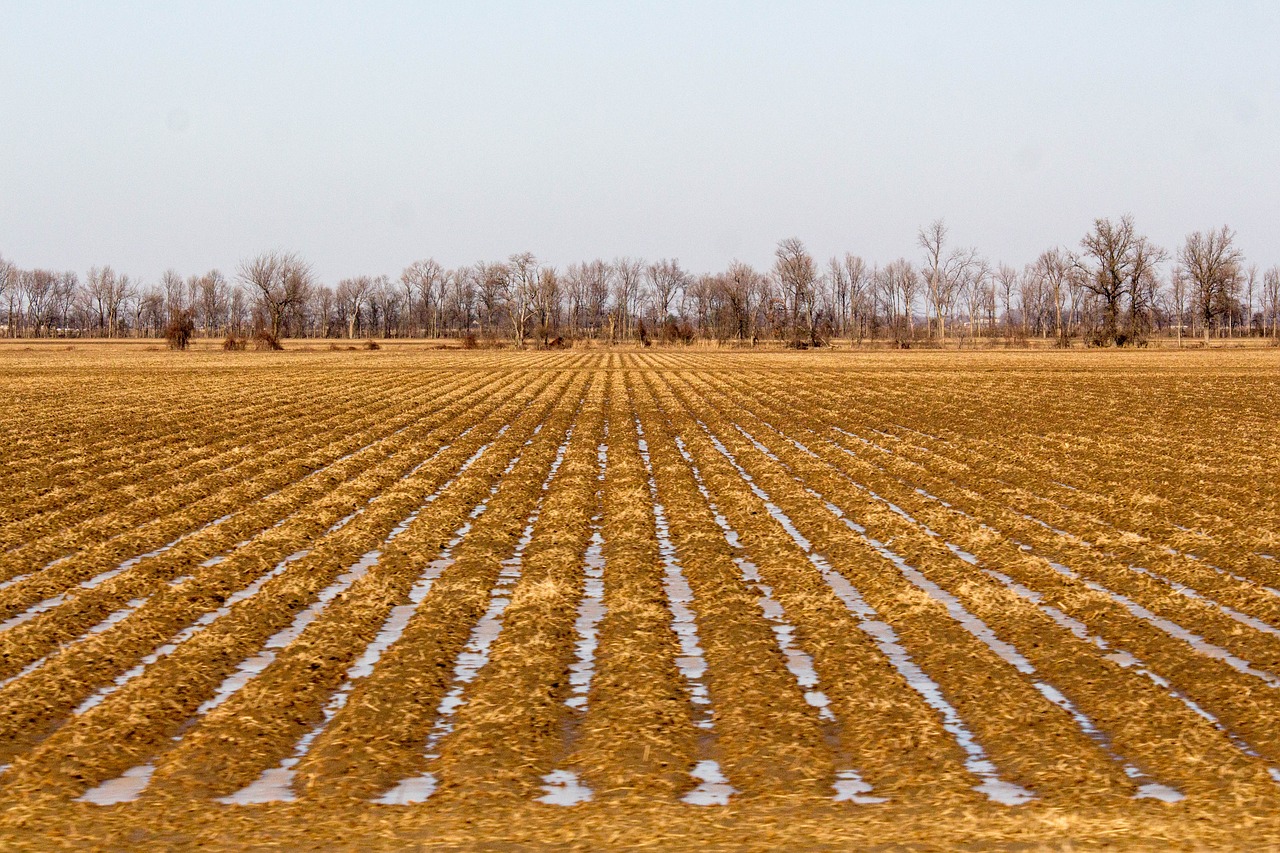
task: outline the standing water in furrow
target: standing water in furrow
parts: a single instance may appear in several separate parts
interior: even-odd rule
[[[453,564],[453,551],[467,536],[475,519],[481,515],[498,488],[496,483],[481,501],[468,514],[467,520],[454,532],[452,537],[436,558],[428,563],[408,594],[409,604],[393,606],[378,632],[348,669],[342,683],[326,705],[320,722],[300,738],[291,753],[275,767],[265,769],[258,779],[233,794],[220,798],[220,802],[231,804],[245,804],[296,800],[293,788],[297,765],[309,752],[312,744],[344,706],[359,680],[369,675],[385,651],[400,639],[410,619],[442,573]],[[444,483],[425,499],[422,507],[413,514],[413,519],[428,505],[440,497],[509,429],[509,425],[503,425],[492,440],[482,446]],[[503,470],[504,476],[519,462],[519,451]],[[535,437],[542,428],[539,424],[534,430]],[[409,525],[403,522],[398,529],[403,529]],[[523,446],[533,442],[531,437]]]
[[[78,584],[81,589],[92,589],[148,560],[161,556],[182,543],[200,534],[218,527],[233,518],[246,513],[247,509],[238,509],[182,533],[172,540],[149,551],[127,558],[114,567]],[[254,500],[255,506],[269,500],[288,488],[293,488],[375,445],[389,441],[409,429],[409,424],[350,452],[284,486],[274,489]],[[42,613],[61,605],[68,597],[64,594],[60,594],[32,605],[25,611],[0,624],[0,632],[19,625]],[[8,580],[0,584],[0,590],[61,564],[72,558],[76,554],[68,554],[53,560],[37,570]],[[126,534],[121,533],[104,540],[110,542]]]
[[[297,615],[290,625],[268,638],[261,651],[241,662],[233,673],[225,678],[213,697],[200,705],[193,716],[172,739],[181,742],[184,733],[201,718],[230,698],[252,678],[262,672],[276,657],[279,651],[299,636],[307,626],[322,614],[329,604],[378,563],[382,550],[376,549],[365,554],[344,573],[318,593],[315,601]],[[269,580],[284,570],[290,562],[309,552],[298,552],[282,562],[248,588],[231,597],[222,607],[205,615],[168,646],[163,647],[77,709],[79,713],[100,702],[161,657],[160,652],[168,653],[230,610],[232,605],[253,595]],[[119,778],[107,780],[84,794],[81,800],[104,805],[136,799],[145,789],[155,768],[152,762],[129,770]],[[487,451],[493,442],[481,446],[459,468],[450,479],[425,498],[422,505],[393,527],[383,541],[384,547],[404,532],[426,506],[433,502]],[[405,480],[445,450],[447,446],[438,449],[400,478]],[[336,532],[362,512],[363,508],[350,514],[329,528],[329,533]],[[506,429],[505,425],[494,438],[495,442]]]
[[[828,562],[797,529],[791,520],[741,465],[706,424],[697,422],[718,452],[731,464],[765,506],[768,513],[779,523],[857,620],[860,629],[870,637],[903,678],[943,719],[943,726],[955,739],[966,755],[965,768],[983,781],[974,788],[994,801],[1006,805],[1019,805],[1035,798],[1033,793],[1000,777],[997,769],[955,708],[944,696],[938,684],[923,671],[910,656],[890,625],[884,622],[853,585]]]
[[[1043,596],[996,569],[982,567],[978,557],[948,542],[948,547],[962,560],[976,567],[1017,595],[1037,607],[1057,624],[1077,637],[1108,653],[1106,658],[1122,667],[1133,669],[1179,701],[1189,710],[1206,721],[1230,740],[1235,747],[1252,758],[1263,758],[1245,740],[1222,724],[1218,717],[1206,710],[1165,678],[1152,671],[1141,658],[1091,632],[1085,624],[1043,601]],[[1280,784],[1280,768],[1272,766],[1267,768],[1272,780]]]
[[[985,574],[1039,609],[1060,626],[1109,654],[1105,657],[1123,667],[1132,668],[1225,736],[1235,748],[1249,757],[1261,759],[1261,755],[1240,736],[1166,678],[1153,671],[1137,656],[1094,633],[1083,623],[1044,601],[1041,593],[1032,590],[1003,573],[983,566],[976,556],[951,542],[943,540],[947,548],[961,560],[980,569]],[[915,493],[978,525],[981,530],[1001,536],[1026,553],[1044,559],[1057,573],[1079,581],[1079,577],[1064,565],[1039,555],[1031,546],[1009,537],[948,501],[916,485]],[[1163,620],[1167,624],[1151,623],[1172,637],[1186,642],[1198,652],[1223,660],[1237,670],[1248,663],[1235,658],[1227,659],[1229,653],[1209,644],[1174,623]],[[1126,606],[1129,600],[1093,581],[1084,581],[1093,591],[1103,593],[1139,618],[1143,618],[1144,608]],[[840,452],[856,458],[854,452],[827,438],[827,443]],[[1268,772],[1273,781],[1280,783],[1280,768],[1269,766]],[[865,440],[843,429],[832,427],[833,431],[861,441]],[[862,485],[853,483],[877,500],[887,501]],[[1246,674],[1266,675],[1245,670]]]
[[[1224,735],[1237,750],[1252,758],[1261,759],[1261,755],[1240,736],[1166,678],[1153,671],[1137,656],[1094,633],[1083,623],[1044,601],[1042,594],[1028,588],[1002,572],[985,567],[975,555],[944,539],[944,544],[956,556],[968,564],[978,567],[985,574],[1039,609],[1061,627],[1101,650],[1109,652],[1107,659],[1125,668],[1130,667]],[[1000,532],[978,520],[970,513],[918,486],[913,486],[914,493],[976,524],[982,530],[1008,540],[1023,552],[1039,557],[1032,547]],[[1226,652],[1210,645],[1166,619],[1166,625],[1152,623],[1170,636],[1188,643],[1199,652],[1221,659]],[[1101,592],[1139,618],[1143,618],[1145,609],[1126,607],[1127,599],[1094,582],[1084,581],[1094,592]],[[1073,579],[1080,579],[1061,563],[1041,557],[1057,572]],[[833,448],[851,457],[857,458],[853,451],[829,439],[823,439]],[[1273,781],[1280,783],[1280,769],[1268,766],[1268,772]],[[851,438],[866,441],[843,429],[832,427],[834,431]],[[1238,670],[1247,663],[1236,659],[1226,661]],[[874,499],[885,500],[873,492],[865,489]],[[907,488],[913,485],[900,480]]]
[[[1202,636],[1167,618],[1161,617],[1127,596],[1091,579],[1082,576],[1068,566],[1041,553],[1032,546],[1018,540],[984,522],[978,522],[982,530],[995,534],[1017,546],[1026,553],[1044,560],[1056,573],[1082,584],[1089,589],[1105,596],[1138,619],[1155,627],[1165,634],[1186,644],[1198,654],[1221,661],[1241,673],[1263,681],[1269,688],[1280,688],[1280,679],[1271,673],[1257,668],[1252,663],[1209,641]],[[926,491],[917,488],[919,494],[970,520],[977,522],[973,515]],[[865,442],[863,438],[833,426],[834,431]],[[836,448],[852,456],[852,451],[834,442]],[[1028,520],[1050,528],[1039,520],[1023,515]]]
[[[521,536],[511,557],[503,560],[497,581],[490,591],[489,606],[472,629],[468,642],[456,658],[453,670],[453,683],[437,707],[437,718],[426,742],[426,758],[430,761],[439,757],[436,750],[441,740],[452,732],[457,711],[466,701],[465,690],[489,660],[491,648],[502,628],[504,614],[521,574],[524,552],[532,540],[545,495],[561,466],[574,431],[571,424],[557,450],[534,507],[527,519]],[[439,784],[433,771],[426,771],[420,775],[403,780],[379,797],[375,802],[395,805],[422,802],[431,796]],[[490,498],[496,493],[502,478],[490,490]],[[518,456],[504,472],[504,477],[514,466]]]
[[[812,488],[805,486],[805,491],[824,505],[826,509],[893,565],[912,585],[943,605],[952,619],[999,657],[1022,674],[1031,678],[1034,688],[1049,701],[1067,711],[1078,728],[1113,760],[1120,764],[1126,775],[1138,785],[1137,796],[1176,802],[1184,797],[1177,790],[1150,779],[1139,769],[1115,752],[1107,735],[1058,688],[1044,680],[1029,660],[1010,643],[1000,639],[988,625],[965,608],[959,599],[936,584],[886,544],[871,536],[864,527],[851,519],[838,507]],[[864,489],[874,498],[887,504],[893,512],[919,528],[930,537],[941,538],[938,533],[916,519],[900,507],[868,489]],[[740,425],[737,430],[758,450],[779,464],[803,485],[803,478]]]
[[[572,729],[587,709],[590,689],[595,667],[595,653],[598,646],[598,625],[607,612],[603,601],[605,560],[603,551],[602,520],[602,498],[608,458],[608,423],[603,426],[603,442],[597,446],[598,465],[596,498],[597,510],[590,520],[591,534],[584,558],[584,584],[575,622],[575,662],[569,666],[570,696],[564,702],[576,715],[569,725]],[[566,806],[592,800],[593,792],[574,771],[557,769],[542,776],[544,795],[537,800],[548,804]]]
[[[763,615],[769,621],[788,670],[801,688],[806,702],[818,710],[820,718],[828,728],[835,729],[837,720],[830,710],[830,701],[820,687],[813,658],[794,642],[795,627],[787,620],[785,611],[761,576],[758,567],[744,556],[738,532],[733,528],[710,495],[700,470],[681,437],[675,435],[674,440],[681,455],[692,472],[698,491],[712,512],[725,540],[735,552],[733,560],[746,584],[755,594]],[[873,789],[853,767],[836,769],[834,800],[864,803],[884,803],[886,798],[867,796]],[[829,740],[837,743],[839,738],[832,735]]]
[[[155,592],[128,601],[125,607],[112,612],[101,621],[70,640],[64,642],[53,652],[29,664],[16,674],[0,682],[0,689],[38,669],[53,656],[115,626],[148,603]],[[209,569],[222,563],[236,550],[250,544],[251,540],[244,540],[199,563],[198,569]],[[158,555],[178,541],[169,546],[131,559],[114,570],[82,584],[87,589],[119,573],[121,568],[129,568],[127,564]],[[329,526],[325,535],[336,533],[364,512],[366,507],[361,507]],[[294,483],[304,481],[372,446],[381,443],[383,439],[364,446],[340,458],[330,465],[311,472]],[[276,529],[307,511],[310,507],[303,507],[287,514],[259,533]],[[451,445],[444,445],[409,471],[402,479],[407,479]],[[194,578],[194,573],[171,578],[165,585],[177,588]],[[475,427],[466,427],[452,442],[461,441]],[[212,526],[232,516],[228,515],[205,527]],[[404,431],[407,427],[396,431],[392,436]],[[268,498],[282,490],[278,490],[263,498]],[[123,685],[114,685],[113,690]]]
[[[664,588],[672,615],[672,628],[679,640],[682,655],[675,660],[686,681],[695,713],[694,725],[705,732],[700,748],[704,755],[714,751],[714,716],[705,678],[707,665],[699,640],[695,616],[689,606],[693,601],[693,593],[684,575],[670,536],[664,507],[659,500],[647,442],[641,421],[636,416],[635,421],[640,455],[648,481],[660,554],[664,569]],[[708,757],[698,761],[690,774],[701,783],[682,798],[684,802],[696,805],[725,805],[736,791],[722,773],[718,761]]]

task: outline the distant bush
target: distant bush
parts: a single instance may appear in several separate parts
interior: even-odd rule
[[[169,322],[165,330],[165,335],[170,349],[181,350],[187,349],[194,334],[195,328],[194,320],[190,311],[183,311]]]
[[[281,351],[283,348],[278,339],[266,329],[262,329],[257,332],[254,339],[255,349],[262,351]]]
[[[238,339],[229,333],[222,343],[222,349],[227,352],[236,351],[241,351],[245,350],[247,342],[245,339]]]
[[[363,346],[365,350],[373,351],[380,350],[381,346],[373,339],[369,339],[364,342]]]
[[[461,348],[469,350],[476,349],[478,346],[478,341],[476,335],[471,332],[467,332],[461,340]]]

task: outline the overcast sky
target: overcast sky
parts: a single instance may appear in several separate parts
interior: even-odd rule
[[[1053,244],[1075,245],[1096,217],[1134,213],[1140,230],[1172,249],[1189,231],[1231,224],[1251,262],[1280,264],[1280,2],[1202,3],[608,3],[65,3],[0,1],[0,253],[22,266],[78,270],[104,263],[151,281],[170,266],[185,274],[234,269],[239,259],[272,247],[299,251],[329,283],[354,274],[393,274],[414,259],[433,256],[449,267],[527,250],[552,265],[613,256],[676,257],[695,272],[719,269],[735,257],[764,267],[778,238],[799,235],[819,258],[850,250],[878,262],[917,256],[916,229],[944,216],[954,241],[1019,266]]]

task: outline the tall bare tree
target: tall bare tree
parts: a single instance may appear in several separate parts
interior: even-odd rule
[[[1171,323],[1175,330],[1178,348],[1182,347],[1182,338],[1188,304],[1188,280],[1184,269],[1180,266],[1175,266],[1170,275],[1170,293],[1172,313]]]
[[[445,277],[444,269],[433,258],[414,262],[402,271],[400,280],[411,300],[415,298],[422,309],[426,334],[430,337],[436,337],[439,333],[437,322],[439,296],[443,294]]]
[[[688,283],[688,277],[676,259],[662,259],[646,266],[645,272],[654,297],[654,305],[657,322],[663,323],[671,316],[680,294]]]
[[[218,270],[214,269],[199,278],[198,284],[202,318],[204,322],[206,336],[211,336],[227,322],[227,315],[229,307],[228,284],[223,276]]]
[[[920,275],[908,260],[900,258],[886,265],[882,272],[884,280],[883,289],[891,306],[892,321],[901,342],[904,330],[906,340],[914,338],[914,306],[920,282]],[[900,310],[901,318],[897,315]]]
[[[868,322],[869,316],[874,310],[871,288],[871,271],[863,258],[846,252],[843,261],[844,273],[848,289],[848,310],[846,322],[852,324],[852,328],[848,330],[851,338],[855,337],[859,345],[871,327]]]
[[[344,279],[338,283],[335,293],[335,299],[338,315],[345,323],[348,338],[354,338],[364,305],[372,286],[372,279],[366,275],[352,278]]]
[[[314,282],[314,274],[311,267],[295,253],[274,251],[260,254],[254,258],[242,261],[238,271],[238,280],[251,290],[270,327],[271,336],[279,338],[285,331],[285,323],[290,311],[304,302]]]
[[[535,329],[540,343],[544,346],[548,343],[550,337],[559,327],[559,311],[561,303],[561,287],[560,278],[555,268],[550,266],[544,266],[539,271],[533,303],[533,317],[536,323]]]
[[[1007,331],[1011,324],[1011,316],[1013,305],[1013,296],[1018,284],[1018,272],[1016,268],[1010,265],[1001,263],[996,274],[996,280],[1003,308],[1002,325]]]
[[[1263,291],[1262,296],[1264,312],[1264,335],[1266,318],[1270,319],[1272,338],[1280,340],[1280,266],[1274,266],[1265,271],[1263,278]]]
[[[1053,327],[1059,346],[1066,347],[1069,342],[1069,324],[1065,322],[1063,314],[1068,291],[1068,282],[1073,270],[1077,267],[1078,259],[1069,251],[1058,248],[1053,248],[1042,253],[1036,262],[1035,267],[1045,289],[1045,294],[1054,310]]]
[[[925,251],[925,262],[923,273],[926,280],[928,297],[927,304],[933,306],[938,318],[939,326],[939,337],[943,337],[942,314],[941,307],[945,285],[943,266],[943,254],[948,230],[944,220],[940,218],[919,229],[917,236],[917,243]],[[926,325],[931,322],[926,309]]]
[[[614,288],[613,301],[613,309],[611,313],[609,339],[611,344],[619,334],[624,339],[631,339],[634,322],[639,313],[639,308],[643,298],[643,274],[644,264],[642,260],[623,257],[615,260],[613,265],[614,273],[612,280]]]
[[[7,308],[5,320],[6,324],[6,335],[11,336],[16,335],[14,313],[18,279],[18,271],[15,265],[0,255],[0,300],[7,301]]]
[[[533,253],[526,252],[511,255],[508,262],[510,281],[509,304],[508,309],[517,348],[523,348],[529,331],[529,325],[534,316],[538,288],[539,272],[537,261]]]
[[[1230,315],[1233,308],[1232,301],[1233,291],[1241,271],[1244,256],[1234,244],[1235,233],[1225,225],[1217,231],[1195,232],[1188,236],[1179,253],[1179,258],[1191,282],[1196,300],[1199,319],[1203,322],[1205,342],[1209,340],[1210,328],[1214,321]]]
[[[1105,218],[1095,220],[1094,229],[1082,239],[1081,244],[1091,265],[1082,285],[1101,299],[1103,310],[1103,340],[1120,346],[1134,337],[1138,330],[1132,326],[1140,314],[1139,304],[1157,265],[1167,259],[1167,253],[1144,236],[1136,233],[1132,216],[1124,215],[1117,223]],[[1120,318],[1126,296],[1130,302],[1131,329],[1121,330]]]
[[[811,342],[817,343],[813,309],[815,305],[814,290],[817,279],[816,263],[800,239],[793,237],[781,240],[775,250],[774,276],[781,289],[787,320],[787,334],[797,344],[801,339],[802,331],[806,332]]]

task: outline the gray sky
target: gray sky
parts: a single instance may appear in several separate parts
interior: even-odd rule
[[[152,281],[170,265],[185,274],[235,267],[239,259],[271,247],[300,251],[327,282],[358,273],[396,273],[413,259],[431,256],[450,266],[527,250],[552,264],[619,255],[677,257],[694,271],[719,269],[734,257],[765,266],[779,238],[799,235],[819,258],[850,250],[875,261],[917,257],[916,228],[945,216],[954,242],[1019,266],[1052,244],[1075,245],[1096,217],[1134,213],[1139,229],[1171,249],[1190,231],[1231,224],[1251,262],[1280,263],[1280,48],[1280,3],[540,3],[0,3],[0,253],[22,265],[78,270],[105,263]]]

